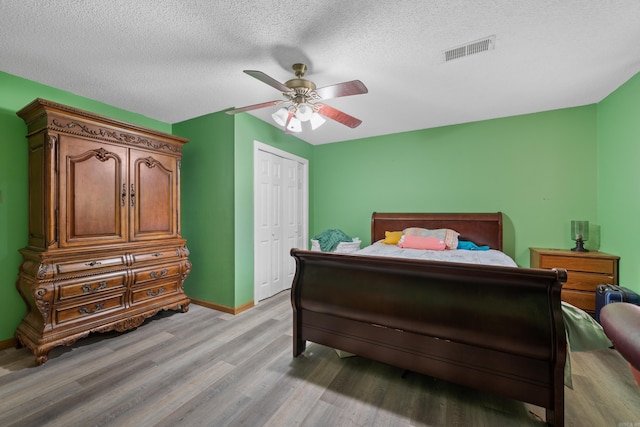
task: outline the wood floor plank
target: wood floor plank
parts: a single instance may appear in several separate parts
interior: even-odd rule
[[[158,424],[169,426],[182,422],[187,418],[193,422],[202,425],[227,425],[251,403],[251,399],[247,394],[247,388],[254,380],[257,375],[276,357],[283,357],[287,347],[286,343],[290,342],[289,337],[282,335],[264,347],[251,349],[249,356],[231,372],[220,380],[213,383],[188,403],[163,420]]]
[[[545,409],[488,394],[358,357],[340,359],[333,349],[309,342],[306,351],[297,358],[292,358],[292,317],[289,293],[284,292],[238,315],[232,315],[195,305],[186,313],[161,312],[134,331],[91,335],[69,347],[53,349],[48,362],[36,367],[33,355],[25,349],[0,349],[0,425],[5,426],[188,426],[412,426],[541,426]],[[566,426],[640,426],[640,390],[632,378],[626,363],[614,349],[594,352],[573,354],[574,389],[565,388],[566,414]]]
[[[265,426],[277,427],[282,426],[301,425],[307,418],[311,410],[318,402],[329,385],[343,366],[338,358],[332,357],[333,350],[310,342],[306,352],[289,363],[291,369],[287,381],[294,386],[292,393],[277,409],[275,413],[265,422]]]

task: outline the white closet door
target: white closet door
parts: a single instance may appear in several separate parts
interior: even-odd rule
[[[263,151],[259,151],[257,168],[259,188],[254,189],[257,193],[257,198],[256,239],[254,276],[257,283],[256,290],[258,300],[270,297],[275,294],[274,289],[282,289],[282,254],[283,248],[282,213],[283,209],[282,200],[282,158]]]
[[[278,151],[274,152],[258,149],[255,153],[255,183],[254,190],[255,214],[254,285],[256,302],[290,288],[295,274],[295,261],[290,255],[291,248],[305,248],[307,220],[305,207],[307,202],[307,167],[304,159],[288,158],[286,153]]]
[[[301,195],[302,183],[300,179],[300,166],[298,162],[290,159],[283,159],[283,168],[284,166],[283,181],[284,194],[283,201],[283,241],[284,241],[282,257],[284,264],[283,266],[284,278],[281,289],[275,290],[274,294],[284,289],[290,288],[295,272],[295,261],[290,255],[290,249],[302,247],[300,243],[302,210]]]

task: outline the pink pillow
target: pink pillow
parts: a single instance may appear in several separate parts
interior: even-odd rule
[[[404,248],[421,249],[441,251],[446,249],[446,245],[444,241],[439,238],[435,237],[427,237],[413,236],[405,235],[403,241],[397,246]]]

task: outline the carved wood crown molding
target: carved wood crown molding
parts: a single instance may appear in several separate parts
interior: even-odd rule
[[[181,146],[172,144],[162,141],[142,137],[138,135],[126,133],[121,131],[115,131],[110,129],[95,125],[73,120],[64,120],[60,118],[54,118],[50,120],[48,128],[54,130],[78,136],[90,136],[93,138],[99,138],[106,141],[122,144],[141,146],[157,150],[164,150],[179,154],[182,151]]]

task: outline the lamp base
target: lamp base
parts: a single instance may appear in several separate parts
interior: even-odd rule
[[[584,247],[584,241],[581,239],[577,239],[576,241],[576,245],[575,247],[571,249],[571,251],[580,252],[589,252],[589,250],[585,248]]]

